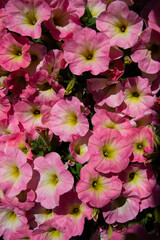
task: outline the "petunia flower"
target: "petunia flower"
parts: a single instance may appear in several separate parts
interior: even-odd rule
[[[122,1],[115,1],[111,3],[110,4],[106,11],[102,12],[98,17],[96,22],[96,26],[98,30],[102,32],[107,36],[109,37],[112,46],[116,45],[124,49],[132,47],[137,41],[138,39],[138,35],[141,31],[142,30],[143,22],[141,18],[134,12],[129,10],[129,9],[126,3]]]
[[[139,197],[136,192],[132,191],[123,191],[119,197],[113,200],[103,208],[102,207],[102,212],[105,220],[108,224],[112,224],[117,222],[119,223],[123,223],[133,219],[138,215],[139,211],[140,198]]]
[[[107,37],[102,33],[98,33],[94,30],[86,27],[78,31],[73,34],[72,38],[66,40],[63,46],[64,52],[64,58],[69,65],[70,69],[73,74],[79,75],[84,72],[87,71],[91,71],[92,75],[96,75],[107,70],[108,69],[109,61],[109,53],[110,45],[109,38]]]
[[[149,154],[153,152],[154,148],[154,142],[152,130],[147,126],[143,127],[144,126],[138,128],[134,128],[131,132],[131,141],[133,144],[133,153],[132,162],[146,163],[145,162],[146,158],[143,156],[145,152]]]
[[[85,222],[85,218],[87,218],[89,221],[91,218],[91,214],[93,210],[92,208],[88,206],[79,199],[76,192],[72,190],[71,191],[64,194],[60,197],[59,207],[58,205],[54,210],[54,217],[58,225],[63,227],[65,222],[67,225],[66,232],[70,234],[72,236],[81,235],[83,231]]]
[[[72,135],[78,135],[83,136],[88,132],[89,128],[89,124],[87,119],[81,110],[82,109],[84,108],[83,104],[75,97],[71,97],[73,98],[63,99],[59,100],[52,108],[51,110],[50,123],[50,128],[53,132],[54,134],[59,136],[62,141],[71,141],[72,139]]]
[[[91,206],[99,208],[103,207],[111,201],[111,199],[115,199],[116,198],[120,195],[121,191],[122,185],[121,181],[116,177],[118,176],[109,176],[102,174],[98,173],[94,168],[91,163],[89,163],[84,166],[81,170],[80,175],[80,179],[77,184],[76,187],[76,191],[78,195],[82,202],[89,203]]]
[[[160,69],[160,33],[150,28],[146,28],[142,33],[140,36],[140,39],[134,47],[133,45],[132,52],[133,52],[131,56],[132,60],[137,63],[138,63],[138,66],[143,72],[151,74],[158,73],[158,72]]]
[[[149,196],[154,188],[156,183],[156,179],[154,175],[153,171],[150,165],[145,166],[142,164],[137,164],[135,163],[128,166],[125,171],[121,172],[119,176],[123,184],[124,189],[125,189],[128,191],[133,191],[137,193],[140,198],[145,198]]]
[[[138,76],[139,77],[132,77],[127,79],[124,86],[124,103],[122,103],[122,105],[118,107],[118,111],[120,111],[120,112],[128,115],[131,117],[137,117],[143,114],[153,106],[154,106],[155,97],[152,93],[150,88],[149,85],[148,79],[144,78],[142,78]]]
[[[31,166],[27,163],[27,159],[23,152],[18,149],[15,147],[8,147],[5,152],[0,152],[1,159],[0,162],[0,187],[1,189],[7,196],[12,197],[18,195],[22,190],[26,190],[27,188],[27,183],[31,180],[32,174],[32,170]]]
[[[15,34],[12,33],[8,33],[4,35],[5,36],[1,39],[0,52],[0,64],[4,69],[9,71],[13,71],[17,70],[22,67],[22,68],[26,68],[30,63],[31,59],[31,57],[28,51],[30,47],[29,42],[26,37],[19,37]]]
[[[62,195],[66,192],[71,190],[73,186],[74,179],[69,171],[65,169],[65,167],[58,154],[54,152],[52,152],[43,157],[39,157],[34,160],[34,169],[40,174],[40,178],[36,191],[37,196],[36,201],[36,202],[40,202],[42,206],[48,209],[51,209],[59,205],[59,199],[60,195]]]
[[[97,171],[99,171],[103,173],[107,173],[111,172],[116,173],[120,172],[128,166],[129,162],[129,155],[130,157],[132,151],[132,147],[127,140],[127,138],[122,136],[118,130],[108,128],[102,131],[96,131],[89,139],[88,149],[89,151],[90,157],[90,161],[93,165]]]
[[[49,6],[46,1],[40,0],[31,0],[33,1],[28,0],[24,1],[20,0],[15,1],[13,0],[9,0],[5,7],[7,15],[6,14],[5,23],[7,28],[11,31],[16,32],[22,35],[23,36],[29,36],[33,38],[40,38],[42,30],[41,29],[41,23],[44,21],[49,19],[51,15],[51,10]]]

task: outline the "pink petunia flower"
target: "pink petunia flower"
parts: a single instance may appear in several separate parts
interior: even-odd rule
[[[79,136],[74,135],[73,138],[70,143],[69,147],[70,153],[71,151],[71,156],[77,161],[82,164],[89,160],[90,154],[89,156],[88,149],[88,142],[89,138],[92,134],[91,130],[90,132],[89,130],[86,135],[82,137],[78,135]]]
[[[5,240],[9,240],[10,235],[20,229],[23,228],[24,225],[27,225],[27,219],[25,216],[25,212],[21,210],[17,207],[16,207],[10,203],[6,201],[7,202],[1,203],[0,204],[0,235],[1,237],[3,234],[3,239]]]
[[[132,47],[137,41],[138,39],[138,35],[141,31],[142,30],[143,22],[141,18],[134,12],[129,10],[129,9],[126,3],[121,1],[115,1],[111,3],[110,4],[106,11],[102,12],[98,17],[96,23],[97,29],[104,33],[105,33],[105,35],[109,37],[112,46],[116,45],[124,49]]]
[[[127,138],[122,136],[118,130],[108,128],[102,131],[96,131],[89,139],[88,149],[89,151],[90,157],[90,161],[93,165],[97,171],[99,171],[103,173],[107,173],[111,172],[116,173],[120,172],[128,166],[129,162],[129,155],[130,157],[132,151],[132,147],[127,140]]]
[[[119,130],[122,135],[125,136],[129,135],[129,134],[133,128],[129,120],[130,119],[128,119],[122,115],[121,114],[107,111],[105,109],[101,109],[95,113],[92,118],[93,130],[94,132],[99,130],[102,131],[107,128],[115,129]]]
[[[11,107],[10,103],[9,102],[8,98],[4,97],[1,97],[0,95],[0,120],[8,119],[7,118],[7,116],[9,111]]]
[[[105,220],[108,224],[112,224],[116,222],[123,223],[133,219],[136,217],[139,211],[140,198],[139,197],[136,192],[131,191],[123,191],[119,197],[114,200],[113,200],[107,205],[103,208],[102,207],[102,212]]]
[[[160,18],[159,14],[160,8],[160,2],[158,1],[157,1],[154,6],[152,10],[150,12],[148,16],[148,26],[156,31],[160,33]]]
[[[23,152],[18,149],[15,147],[7,147],[5,154],[4,152],[0,152],[1,159],[0,162],[0,187],[5,194],[10,197],[18,195],[22,190],[26,190],[27,188],[27,184],[30,180],[32,176],[32,170],[31,166],[27,163],[27,159]]]
[[[83,136],[88,132],[89,128],[89,124],[87,118],[86,118],[81,110],[82,109],[84,108],[83,104],[76,97],[72,97],[72,98],[64,99],[60,100],[53,106],[51,110],[50,123],[49,122],[50,128],[54,134],[58,135],[62,141],[71,141],[72,139],[72,135],[78,135]]]
[[[78,15],[76,13],[76,9],[71,2],[72,1],[64,0],[58,0],[56,1],[51,1],[50,5],[51,9],[51,16],[49,20],[45,22],[46,27],[48,28],[53,38],[57,40],[63,40],[71,37],[73,33],[74,32],[80,29],[80,24]]]
[[[128,191],[133,191],[137,193],[140,198],[145,198],[149,196],[154,188],[156,183],[156,179],[150,165],[145,166],[142,164],[132,164],[128,166],[126,170],[121,173],[120,174],[119,176],[123,184],[124,189],[125,189]]]
[[[148,153],[149,154],[153,152],[154,148],[154,142],[152,130],[147,126],[143,127],[143,126],[138,128],[134,128],[132,132],[131,133],[131,142],[133,142],[133,153],[132,162],[135,162],[144,163],[146,159],[144,156],[144,153]]]
[[[131,117],[137,117],[143,114],[153,106],[154,106],[155,96],[153,96],[150,88],[149,85],[148,79],[144,78],[142,78],[138,76],[139,77],[134,77],[128,78],[126,82],[125,81],[124,92],[124,103],[122,103],[122,105],[118,107],[118,111],[119,111],[128,115]]]
[[[19,101],[14,105],[15,115],[18,120],[22,125],[26,131],[30,136],[32,139],[37,137],[38,135],[38,134],[35,129],[37,127],[44,127],[44,125],[42,123],[42,114],[41,110],[42,106],[41,106],[29,101]]]
[[[37,195],[36,202],[40,202],[42,206],[48,209],[50,209],[56,207],[59,203],[59,196],[72,189],[74,180],[71,174],[68,170],[65,169],[65,167],[58,154],[54,152],[52,152],[43,157],[39,157],[34,160],[34,169],[37,170],[40,175],[40,180],[37,187],[36,192]]]
[[[103,174],[103,175],[97,172],[93,167],[91,163],[89,163],[84,166],[81,170],[80,175],[80,179],[77,184],[76,187],[76,191],[78,195],[82,202],[89,203],[91,206],[99,208],[103,207],[111,201],[111,199],[115,199],[116,198],[120,195],[121,191],[122,185],[121,181],[116,177],[118,176],[108,176]]]
[[[138,66],[143,72],[151,74],[158,73],[158,72],[160,69],[160,33],[150,28],[146,28],[142,33],[140,36],[140,40],[137,43],[132,49],[132,53],[131,57],[133,61],[138,63]]]
[[[15,34],[11,33],[8,33],[4,35],[5,36],[1,39],[0,52],[0,65],[5,69],[9,71],[13,71],[17,70],[22,67],[22,68],[26,68],[30,63],[31,59],[30,55],[28,51],[30,47],[29,42],[26,37],[19,37]]]
[[[57,223],[55,219],[52,219],[48,220],[42,224],[35,230],[33,231],[32,238],[30,239],[35,240],[65,240],[69,240],[71,236],[69,233],[66,233],[66,229],[65,228],[67,227],[67,223],[66,222],[66,226],[60,227]]]
[[[51,10],[49,6],[46,1],[40,0],[31,0],[33,1],[25,0],[26,1],[17,0],[16,2],[13,0],[9,0],[5,7],[6,11],[7,14],[5,19],[5,23],[8,29],[11,31],[17,32],[23,36],[29,36],[33,38],[40,38],[41,36],[41,24],[44,20],[48,20],[50,18],[51,14]]]
[[[109,38],[107,38],[104,34],[100,33],[97,33],[95,30],[87,28],[83,28],[79,31],[74,33],[71,39],[66,40],[63,46],[64,52],[64,58],[69,65],[70,69],[73,74],[79,75],[84,72],[87,71],[91,71],[92,75],[96,75],[107,70],[108,69],[109,61],[109,51],[110,45]]]
[[[64,223],[67,224],[67,229],[66,227],[67,233],[68,233],[72,236],[81,235],[83,231],[84,227],[85,219],[86,217],[89,221],[91,218],[91,214],[93,210],[93,209],[88,206],[79,199],[76,192],[72,190],[72,191],[66,193],[61,196],[60,199],[59,206],[57,206],[54,210],[54,217],[56,221],[59,226],[64,226]]]

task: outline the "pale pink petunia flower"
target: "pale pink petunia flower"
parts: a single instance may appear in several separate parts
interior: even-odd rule
[[[128,115],[131,117],[137,117],[143,114],[152,107],[154,106],[155,97],[152,93],[150,88],[149,85],[148,79],[144,78],[142,78],[138,76],[139,77],[132,77],[128,78],[124,85],[124,103],[122,103],[122,105],[118,107],[118,111],[119,111],[124,114]]]
[[[112,46],[116,45],[124,49],[132,47],[137,41],[138,39],[138,35],[141,31],[142,30],[143,22],[141,18],[134,12],[129,10],[129,9],[126,3],[121,1],[115,1],[111,3],[110,4],[106,11],[102,12],[98,17],[96,22],[96,26],[99,31],[103,32],[107,36],[111,39],[110,40]]]
[[[122,185],[121,181],[119,180],[117,176],[108,176],[97,172],[92,165],[92,163],[89,163],[84,166],[81,170],[80,175],[80,179],[77,184],[76,187],[76,191],[78,195],[82,202],[89,203],[91,206],[99,208],[103,207],[107,204],[113,199],[117,198],[120,194],[121,193]]]
[[[76,97],[71,97],[73,98],[63,99],[59,100],[52,108],[51,110],[50,123],[49,121],[50,128],[53,132],[54,134],[59,136],[62,141],[71,141],[72,139],[72,135],[78,135],[83,136],[88,132],[89,128],[89,124],[87,119],[85,115],[83,114],[82,109],[84,110],[83,102],[82,104]]]
[[[40,180],[37,187],[36,192],[37,195],[36,202],[40,202],[42,206],[48,209],[51,209],[59,205],[59,197],[68,191],[72,189],[74,181],[73,177],[69,171],[65,169],[65,167],[60,157],[57,153],[53,152],[52,152],[43,157],[39,157],[34,160],[34,168],[40,175]]]
[[[27,184],[30,180],[32,176],[32,170],[31,166],[27,163],[27,159],[23,152],[18,149],[15,147],[8,147],[5,152],[0,152],[1,157],[0,164],[0,187],[1,189],[6,195],[11,197],[19,194],[22,190],[26,190],[27,188]]]
[[[137,63],[138,63],[138,66],[143,72],[151,74],[158,73],[158,72],[160,69],[160,33],[148,27],[148,28],[145,29],[140,36],[140,39],[134,47],[133,45],[132,52],[133,52],[131,56],[132,60]]]
[[[84,72],[87,71],[91,71],[92,75],[96,75],[107,70],[109,65],[109,56],[110,42],[108,37],[107,37],[102,33],[97,32],[94,30],[86,27],[73,34],[72,38],[66,40],[63,46],[64,52],[64,58],[69,65],[70,69],[73,74],[79,75]]]
[[[30,47],[28,39],[24,37],[18,37],[16,34],[12,33],[8,33],[4,35],[5,36],[1,39],[0,52],[0,64],[4,69],[9,71],[13,71],[17,70],[22,67],[22,68],[26,68],[30,63],[31,59],[30,55],[28,51]]]
[[[145,198],[149,196],[152,192],[153,188],[154,188],[156,183],[156,179],[153,172],[152,168],[149,164],[146,166],[143,164],[138,164],[134,163],[134,164],[129,165],[125,171],[121,172],[119,176],[123,184],[124,189],[125,189],[128,191],[133,191],[137,193],[140,198]]]
[[[46,1],[40,0],[31,0],[33,1],[27,0],[19,0],[15,1],[13,0],[9,0],[5,7],[7,15],[6,14],[5,23],[7,28],[11,31],[17,32],[23,36],[29,36],[33,38],[40,38],[41,36],[42,29],[41,28],[41,23],[44,21],[49,19],[51,15],[51,10],[49,6]]]
[[[136,192],[132,191],[123,191],[119,197],[113,200],[103,208],[102,207],[102,212],[105,220],[108,224],[112,224],[117,222],[119,223],[123,223],[133,219],[138,215],[139,211],[140,198],[139,197]]]
[[[94,133],[89,139],[88,149],[89,151],[90,157],[90,161],[93,165],[97,171],[99,171],[103,173],[107,173],[111,172],[116,173],[120,172],[128,166],[129,162],[129,155],[130,157],[132,151],[132,147],[130,143],[128,142],[127,137],[123,137],[118,130],[114,129],[106,128],[105,130],[99,131],[94,132]]]

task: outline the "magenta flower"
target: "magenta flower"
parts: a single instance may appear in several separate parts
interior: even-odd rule
[[[94,30],[86,27],[74,33],[71,39],[66,40],[63,46],[64,52],[64,58],[69,65],[71,72],[77,75],[79,75],[84,72],[87,71],[91,71],[92,75],[96,75],[107,70],[108,69],[109,61],[109,54],[110,44],[109,40],[104,34],[100,33],[98,33]]]
[[[93,165],[97,171],[99,171],[103,173],[107,173],[112,172],[116,173],[120,172],[128,166],[129,162],[129,155],[130,157],[132,151],[132,147],[130,143],[127,140],[127,138],[123,137],[118,130],[108,128],[102,131],[97,131],[90,137],[88,147],[89,152],[90,156],[90,161]]]
[[[83,136],[88,132],[89,128],[88,120],[87,119],[82,112],[81,109],[85,108],[84,107],[82,103],[75,97],[70,98],[72,99],[64,99],[60,100],[53,106],[51,110],[50,123],[50,128],[53,132],[55,134],[59,136],[62,141],[71,141],[72,139],[72,135],[78,135]]]
[[[11,31],[17,32],[23,36],[29,36],[33,38],[40,38],[41,36],[41,24],[44,20],[48,20],[50,18],[51,14],[51,10],[49,6],[46,2],[47,1],[39,0],[31,0],[33,1],[25,0],[27,1],[17,0],[16,2],[13,0],[9,0],[5,7],[7,15],[6,16],[5,21],[7,28]]]
[[[156,179],[150,165],[145,166],[142,164],[132,164],[128,166],[126,170],[121,173],[120,174],[120,179],[122,180],[123,186],[127,191],[133,191],[137,193],[140,198],[144,198],[148,197],[151,193],[156,183]]]
[[[106,175],[98,173],[93,167],[91,163],[89,163],[84,166],[81,170],[80,175],[80,179],[78,183],[77,182],[76,190],[78,194],[78,196],[83,202],[88,203],[92,206],[95,207],[99,208],[103,207],[111,201],[111,199],[115,199],[116,198],[120,195],[121,191],[122,185],[121,181],[115,176],[107,177]]]
[[[61,160],[59,155],[55,152],[51,152],[44,157],[39,157],[34,160],[34,169],[35,169],[39,172],[40,176],[40,180],[37,187],[36,192],[37,195],[36,202],[40,202],[42,206],[48,209],[51,209],[59,205],[59,196],[72,189],[74,180],[71,174],[68,170],[66,170],[64,165]]]
[[[136,192],[131,191],[123,191],[120,196],[114,200],[113,200],[107,205],[102,209],[103,215],[105,219],[105,220],[108,224],[112,224],[116,222],[122,223],[126,222],[135,218],[139,212],[139,209],[140,199]]]
[[[8,196],[14,196],[19,194],[22,190],[26,190],[27,188],[27,184],[30,180],[32,176],[32,170],[31,166],[27,163],[27,161],[26,157],[23,152],[18,149],[14,147],[9,147],[6,149],[6,153],[0,152],[1,159],[0,162],[0,187],[3,192]]]
[[[151,10],[148,16],[148,26],[156,31],[160,33],[160,23],[159,25],[160,21],[160,17],[159,13],[160,9],[160,3],[158,0],[157,3],[155,2],[154,8]]]
[[[141,18],[134,12],[129,10],[129,9],[126,3],[121,1],[115,1],[111,3],[110,4],[106,11],[102,12],[98,17],[96,23],[97,29],[104,33],[105,33],[105,35],[109,37],[112,46],[117,45],[122,48],[126,49],[131,47],[136,43],[138,39],[138,35],[141,31],[142,30],[143,22]]]
[[[5,69],[9,71],[13,71],[17,70],[22,67],[22,68],[26,68],[30,63],[31,59],[30,55],[28,51],[30,47],[29,42],[26,37],[19,37],[15,34],[11,33],[8,33],[4,35],[5,36],[1,39],[0,52],[0,65]]]

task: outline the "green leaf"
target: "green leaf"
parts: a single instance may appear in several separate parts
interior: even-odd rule
[[[80,171],[82,167],[82,164],[78,163],[76,163],[76,170],[79,177],[80,175]]]

